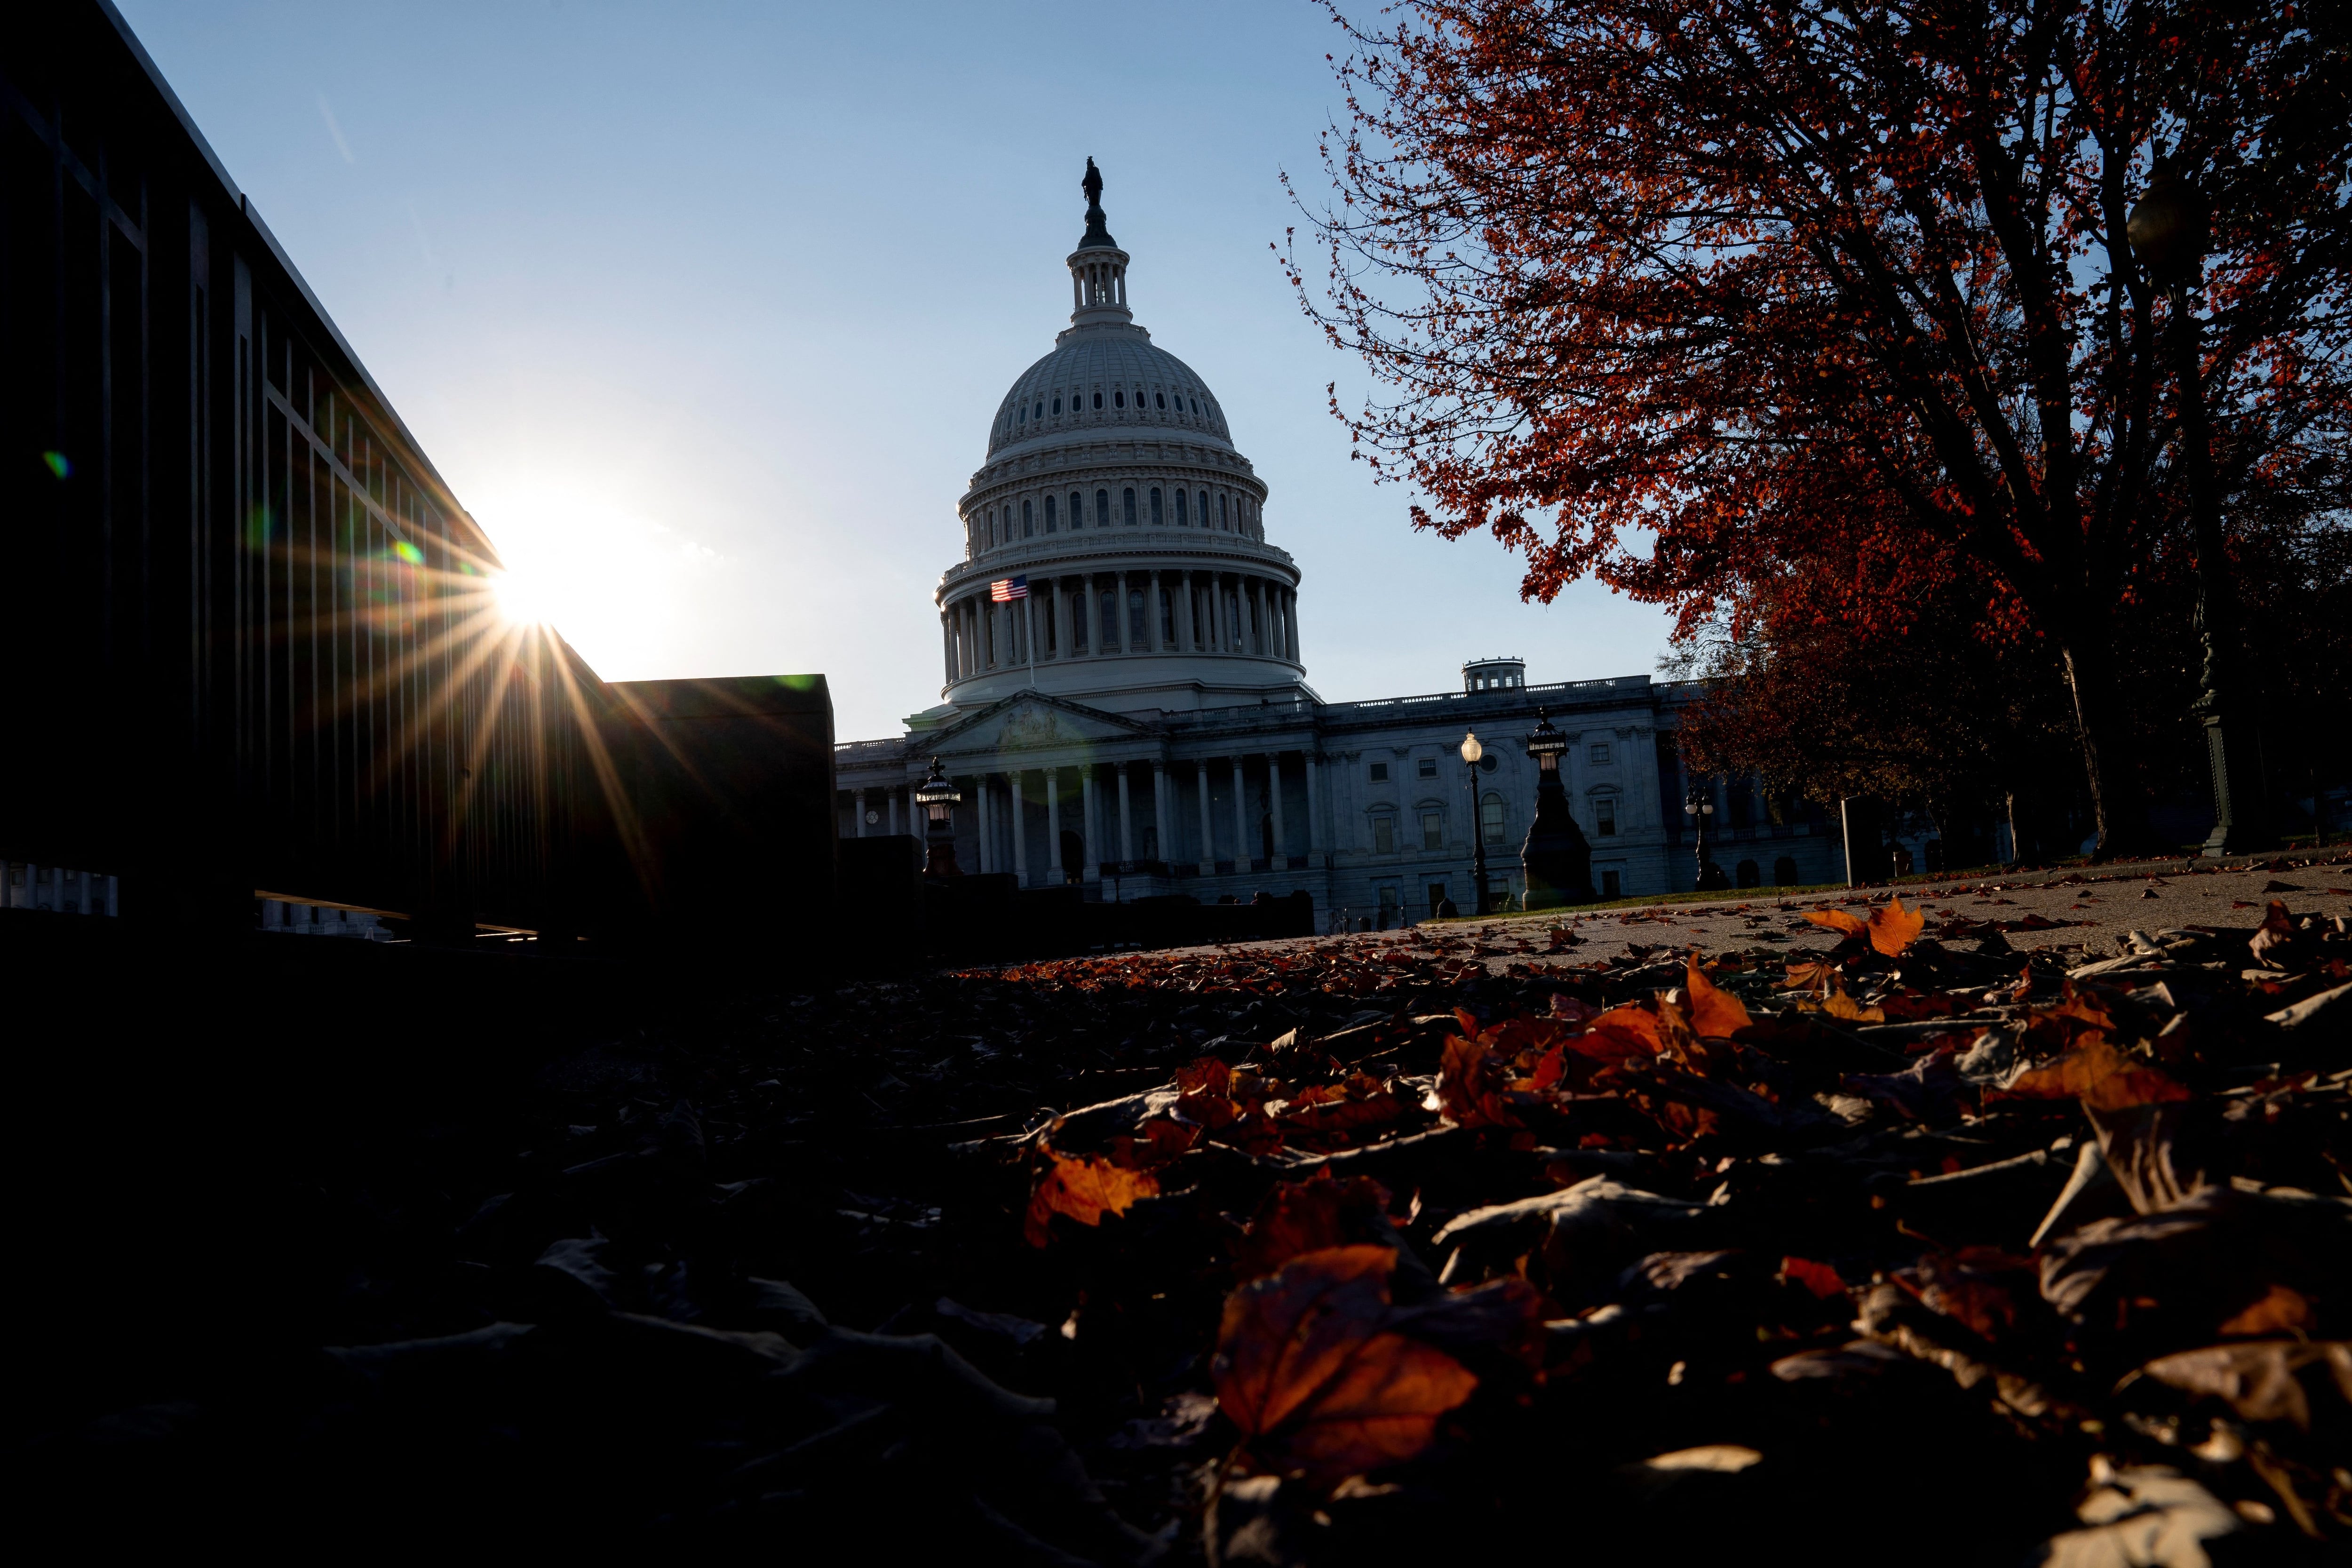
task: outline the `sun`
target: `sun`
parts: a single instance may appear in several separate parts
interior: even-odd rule
[[[530,574],[509,569],[500,572],[491,578],[491,587],[501,616],[509,624],[520,626],[542,626],[553,618],[552,606],[546,593]]]

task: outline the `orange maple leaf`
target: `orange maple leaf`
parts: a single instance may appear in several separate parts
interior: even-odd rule
[[[1137,1199],[1158,1194],[1159,1181],[1149,1172],[1125,1169],[1109,1161],[1087,1156],[1066,1157],[1046,1150],[1049,1166],[1033,1192],[1024,1224],[1024,1236],[1032,1247],[1043,1247],[1051,1241],[1050,1219],[1058,1213],[1088,1226],[1098,1226],[1104,1214],[1123,1215]]]
[[[1255,1456],[1273,1468],[1303,1470],[1324,1481],[1412,1458],[1432,1442],[1439,1418],[1468,1399],[1479,1381],[1452,1355],[1387,1328],[1392,1312],[1388,1282],[1398,1254],[1391,1247],[1361,1244],[1318,1250],[1295,1258],[1276,1274],[1246,1284],[1227,1298],[1212,1372],[1221,1406]]]
[[[1889,905],[1872,913],[1868,924],[1868,933],[1872,946],[1881,954],[1890,957],[1899,955],[1918,937],[1924,928],[1925,917],[1923,910],[1916,905],[1906,909],[1898,895],[1891,895]]]
[[[1867,920],[1840,910],[1808,910],[1804,919],[1848,937],[1867,936],[1872,947],[1884,956],[1895,957],[1906,949],[1924,929],[1925,916],[1918,906],[1905,907],[1898,895],[1891,895],[1887,906],[1873,911]]]
[[[1688,1022],[1693,1033],[1702,1039],[1728,1039],[1738,1030],[1752,1026],[1752,1018],[1742,1002],[1714,984],[1701,970],[1695,952],[1687,961]]]

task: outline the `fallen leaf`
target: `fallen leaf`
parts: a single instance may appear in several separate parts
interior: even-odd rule
[[[1327,1169],[1307,1181],[1277,1184],[1260,1203],[1234,1248],[1236,1277],[1245,1280],[1270,1274],[1300,1255],[1351,1245],[1398,1245],[1388,1212],[1391,1195],[1372,1177],[1332,1178]]]
[[[1088,1226],[1098,1226],[1104,1215],[1122,1215],[1139,1199],[1158,1194],[1158,1179],[1147,1172],[1126,1169],[1108,1160],[1092,1157],[1066,1158],[1047,1149],[1048,1168],[1033,1191],[1024,1225],[1024,1236],[1032,1247],[1045,1247],[1051,1240],[1050,1220],[1058,1213]]]
[[[1752,1026],[1752,1019],[1744,1003],[1714,984],[1701,970],[1695,952],[1688,960],[1686,973],[1688,1023],[1692,1032],[1701,1039],[1730,1039],[1739,1031]]]
[[[1478,1379],[1451,1355],[1391,1330],[1388,1280],[1398,1256],[1391,1247],[1350,1246],[1304,1254],[1271,1276],[1244,1285],[1226,1299],[1212,1373],[1221,1407],[1254,1456],[1271,1469],[1301,1470],[1325,1482],[1417,1456],[1433,1441],[1439,1418],[1468,1399]]]
[[[2221,1398],[2249,1421],[2285,1421],[2307,1430],[2312,1417],[2311,1399],[2299,1376],[2307,1369],[2326,1369],[2339,1396],[2352,1402],[2352,1342],[2287,1339],[2210,1347],[2175,1353],[2149,1362],[2141,1370],[2147,1376],[2182,1391]]]

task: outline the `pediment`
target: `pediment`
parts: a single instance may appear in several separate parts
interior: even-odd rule
[[[1023,692],[1002,700],[960,720],[938,733],[929,748],[944,752],[1037,752],[1147,739],[1156,732],[1153,727],[1126,716],[1110,713],[1040,692]]]

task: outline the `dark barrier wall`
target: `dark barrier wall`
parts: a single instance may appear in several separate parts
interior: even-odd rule
[[[604,689],[604,743],[620,778],[622,806],[610,832],[626,868],[607,881],[618,896],[598,925],[616,932],[657,926],[694,941],[736,938],[756,941],[790,931],[817,939],[836,924],[833,718],[827,685],[823,676],[803,675],[612,683]]]
[[[118,874],[126,919],[242,924],[257,889],[444,921],[562,925],[554,860],[596,775],[582,747],[595,678],[552,633],[505,625],[486,588],[496,557],[213,154],[118,15],[100,0],[57,0],[14,13],[0,35],[0,527],[8,590],[0,616],[0,856]]]

